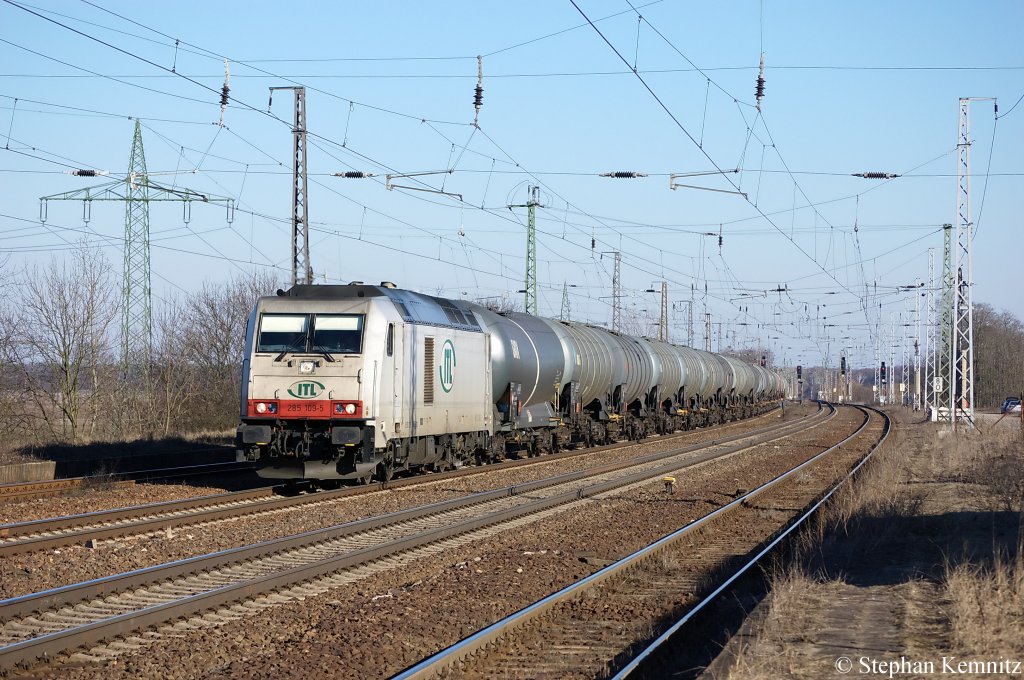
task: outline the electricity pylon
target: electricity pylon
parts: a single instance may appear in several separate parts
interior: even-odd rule
[[[54,195],[41,197],[40,217],[45,223],[48,200],[82,200],[84,205],[83,214],[87,222],[91,217],[91,202],[96,201],[120,201],[125,203],[124,256],[122,284],[122,327],[121,332],[122,362],[125,366],[148,365],[152,348],[152,312],[149,209],[150,201],[180,201],[184,204],[183,212],[185,223],[189,222],[191,202],[196,201],[226,205],[228,223],[234,220],[234,199],[204,194],[182,187],[166,187],[151,181],[147,172],[140,122],[136,120],[128,172],[125,179]],[[108,173],[89,170],[77,170],[70,173],[79,176],[97,176]]]

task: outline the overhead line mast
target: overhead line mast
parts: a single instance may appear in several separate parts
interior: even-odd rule
[[[268,113],[272,102],[272,95],[274,90],[292,90],[294,94],[293,157],[292,216],[292,286],[301,283],[310,285],[313,278],[309,251],[307,158],[305,88],[300,86],[282,86],[270,88],[270,99],[268,103]]]
[[[952,224],[943,224],[943,248],[942,293],[939,304],[940,320],[937,379],[935,383],[936,389],[936,416],[937,420],[952,419],[952,358],[954,353],[953,330],[953,309],[954,299],[953,292],[954,280],[953,275]]]
[[[956,276],[952,292],[954,303],[952,312],[954,322],[950,394],[951,410],[950,417],[954,428],[958,419],[974,424],[974,361],[972,288],[974,284],[972,255],[973,225],[970,204],[970,101],[996,101],[992,98],[959,98],[958,179],[956,239],[952,276]],[[998,116],[998,104],[994,109]]]
[[[508,209],[525,206],[528,210],[527,233],[526,268],[524,286],[524,310],[527,314],[538,315],[537,294],[536,238],[536,225],[535,216],[536,208],[540,205],[540,186],[528,186],[528,202],[524,204],[507,205]]]

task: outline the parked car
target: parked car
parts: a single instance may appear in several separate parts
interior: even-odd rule
[[[1011,413],[1021,413],[1021,402],[1020,398],[1014,397],[1007,397],[1004,401],[999,411],[1004,414]]]

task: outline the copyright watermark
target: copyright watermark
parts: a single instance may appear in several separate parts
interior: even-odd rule
[[[933,659],[915,659],[902,656],[898,658],[879,658],[864,656],[855,658],[842,656],[835,658],[834,667],[840,675],[860,675],[893,678],[904,676],[941,675],[974,675],[985,674],[1018,677],[1024,675],[1024,666],[1020,660],[1001,657],[994,659],[964,659],[954,656],[943,656]]]

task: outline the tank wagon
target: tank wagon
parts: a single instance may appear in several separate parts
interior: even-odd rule
[[[676,431],[749,416],[775,406],[786,388],[779,374],[737,359],[654,340],[629,336],[586,324],[548,319],[515,312],[499,314],[472,302],[435,297],[397,288],[387,281],[378,286],[355,283],[341,286],[301,285],[258,300],[248,320],[236,447],[238,461],[255,461],[258,474],[265,478],[331,480],[387,480],[398,470],[436,469],[500,459],[515,450],[532,456],[570,446],[591,445]]]

